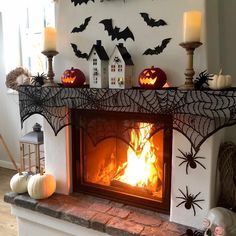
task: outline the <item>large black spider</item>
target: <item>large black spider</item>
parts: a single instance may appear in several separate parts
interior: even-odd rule
[[[43,73],[39,74],[38,72],[37,75],[32,77],[32,84],[37,86],[41,86],[45,84],[44,83],[47,78],[47,76]]]
[[[194,231],[190,229],[187,229],[185,233],[180,235],[181,236],[203,236],[203,233],[199,231],[196,230]]]
[[[203,208],[196,202],[206,201],[202,199],[197,199],[197,198],[201,193],[200,191],[199,193],[195,195],[191,194],[189,194],[188,188],[186,185],[186,193],[185,193],[180,189],[178,189],[183,196],[179,197],[177,197],[175,198],[182,199],[183,201],[179,203],[176,207],[178,207],[183,204],[184,204],[185,208],[188,210],[192,208],[194,213],[194,216],[196,216],[196,211],[195,206],[199,207],[201,209]]]
[[[208,80],[212,80],[212,78],[209,78],[213,76],[212,74],[207,73],[207,70],[204,71],[199,74],[199,78],[198,76],[194,81],[194,88],[197,89],[202,89],[204,86],[205,85],[209,86],[208,81]]]
[[[200,157],[196,156],[197,152],[196,151],[194,155],[193,153],[193,149],[191,146],[191,151],[189,152],[184,152],[179,149],[178,149],[181,153],[184,156],[175,156],[178,158],[184,160],[178,165],[180,166],[185,163],[186,163],[186,173],[188,176],[188,169],[189,165],[192,169],[196,169],[197,165],[198,164],[204,168],[205,169],[206,169],[204,165],[197,160],[198,159],[205,159],[205,157]]]

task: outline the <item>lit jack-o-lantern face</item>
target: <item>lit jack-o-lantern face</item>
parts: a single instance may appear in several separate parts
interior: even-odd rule
[[[62,84],[67,87],[77,87],[82,86],[85,82],[85,77],[84,73],[80,70],[78,69],[74,69],[72,66],[72,68],[65,71],[62,76],[61,79]]]
[[[147,68],[142,71],[139,76],[139,84],[141,88],[150,89],[155,89],[162,88],[165,84],[167,80],[167,78],[165,72],[159,68],[150,67],[152,68]]]

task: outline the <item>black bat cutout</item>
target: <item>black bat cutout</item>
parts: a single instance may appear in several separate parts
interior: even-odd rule
[[[168,24],[162,19],[158,20],[157,20],[150,17],[149,18],[149,14],[147,13],[140,13],[140,14],[144,20],[147,24],[148,26],[155,27],[164,26]]]
[[[89,21],[91,20],[91,16],[89,17],[88,17],[84,20],[84,24],[83,22],[79,27],[74,27],[72,31],[71,32],[71,33],[75,33],[82,32],[85,30],[88,25]]]
[[[170,41],[171,39],[172,38],[167,38],[163,40],[161,44],[162,45],[159,45],[153,49],[150,48],[146,50],[143,54],[144,55],[157,55],[163,52],[166,47]]]
[[[88,59],[88,54],[86,53],[82,53],[78,48],[76,44],[71,43],[71,45],[75,54],[78,58]]]
[[[113,29],[112,20],[113,19],[105,19],[101,21],[98,23],[102,23],[104,25],[105,29],[108,33],[109,37],[110,35],[112,40],[118,39],[116,40],[123,39],[126,41],[129,37],[130,38],[134,41],[135,41],[134,35],[133,34],[127,26],[123,31],[120,31],[120,28],[116,27],[116,25]]]
[[[94,3],[94,0],[71,0],[72,3],[74,3],[74,6],[77,6],[77,4],[81,5],[83,3],[87,4],[89,1],[93,1]]]

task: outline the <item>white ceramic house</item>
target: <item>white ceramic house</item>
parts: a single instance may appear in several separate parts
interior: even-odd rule
[[[109,88],[116,89],[120,89],[131,88],[132,86],[132,81],[133,67],[134,65],[131,56],[123,45],[124,44],[119,44],[117,45],[116,45],[114,50],[109,60]]]
[[[89,68],[89,78],[90,88],[107,88],[108,86],[108,64],[109,58],[103,46],[102,45],[100,40],[98,40],[95,46],[94,44],[88,56]]]

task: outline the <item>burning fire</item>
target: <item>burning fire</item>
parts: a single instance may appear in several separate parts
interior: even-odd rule
[[[131,132],[131,140],[130,145],[127,151],[127,162],[122,165],[118,167],[117,174],[115,180],[137,187],[142,187],[147,189],[151,191],[156,191],[158,179],[157,156],[156,158],[155,151],[156,149],[153,144],[150,137],[150,132],[153,124],[143,123],[139,123],[139,129],[133,129]]]

